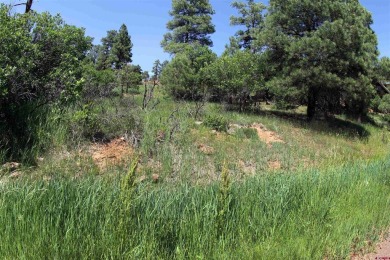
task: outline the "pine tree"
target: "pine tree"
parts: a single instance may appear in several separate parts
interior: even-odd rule
[[[325,114],[337,112],[342,110],[360,115],[364,113],[374,92],[371,82],[373,69],[377,59],[377,37],[370,27],[372,23],[371,14],[361,6],[358,0],[325,0],[321,1],[303,0],[299,1],[291,0],[270,0],[269,12],[266,18],[266,28],[263,35],[266,43],[266,54],[269,58],[269,67],[275,77],[268,83],[279,99],[289,104],[293,103],[297,104],[304,103],[308,105],[307,114],[309,120],[313,118],[317,110],[322,110]]]
[[[182,44],[198,43],[203,46],[212,46],[213,44],[209,35],[215,32],[215,27],[211,22],[214,11],[208,0],[172,0],[172,9],[169,14],[174,18],[167,23],[167,29],[172,31],[164,35],[164,38],[161,44],[165,51],[174,54],[182,50]]]
[[[133,45],[126,26],[125,24],[122,24],[117,35],[116,34],[115,40],[112,47],[111,54],[111,61],[114,66],[116,69],[120,69],[125,65],[132,62],[132,49]]]
[[[254,52],[255,50],[255,46],[254,42],[262,29],[264,25],[264,21],[263,12],[267,7],[262,3],[257,3],[253,0],[248,0],[245,2],[236,1],[232,3],[232,7],[236,8],[241,16],[230,16],[230,24],[237,26],[245,26],[245,30],[240,30],[236,33],[236,37],[239,43],[240,48],[248,49]]]
[[[154,62],[152,70],[153,74],[152,78],[154,82],[155,85],[156,83],[159,79],[161,71],[161,64],[159,59],[158,59]]]
[[[227,44],[225,45],[225,49],[222,55],[222,56],[229,55],[233,55],[239,51],[241,50],[240,44],[236,37],[232,37],[234,36],[230,37],[229,38],[229,44]]]
[[[101,43],[102,41],[102,45],[99,49],[98,56],[96,64],[97,69],[102,70],[107,69],[112,67],[111,57],[110,59],[111,51],[112,49],[118,33],[116,30],[111,30],[107,32],[107,36],[103,38],[102,37]]]

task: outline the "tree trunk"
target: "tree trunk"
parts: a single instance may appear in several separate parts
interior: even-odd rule
[[[25,13],[28,13],[31,9],[33,2],[33,0],[29,0],[26,2],[26,6]]]
[[[308,121],[312,121],[315,115],[316,111],[317,94],[317,90],[315,88],[311,87],[310,86],[308,96],[307,113],[307,117]]]

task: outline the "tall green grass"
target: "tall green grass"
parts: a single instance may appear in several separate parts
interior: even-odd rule
[[[365,246],[364,241],[377,238],[380,232],[390,225],[390,163],[389,159],[370,163],[359,162],[325,171],[314,170],[293,174],[277,174],[254,177],[227,185],[217,183],[209,186],[178,186],[141,183],[126,193],[123,178],[133,178],[131,170],[127,176],[115,178],[97,177],[74,179],[55,178],[49,181],[31,181],[25,180],[0,184],[0,254],[3,259],[98,259],[102,258],[129,259],[322,259],[326,256],[330,259],[347,257],[353,249]]]

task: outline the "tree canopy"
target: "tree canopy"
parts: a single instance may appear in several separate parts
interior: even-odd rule
[[[167,29],[171,31],[165,34],[161,44],[165,51],[174,54],[182,50],[182,44],[188,44],[197,43],[203,46],[212,46],[213,44],[209,35],[215,32],[215,27],[212,23],[212,15],[215,13],[211,5],[208,0],[172,0],[172,9],[169,14],[174,18],[167,23]]]
[[[372,22],[371,14],[356,0],[325,0],[320,2],[308,0],[297,1],[293,0],[271,0],[268,14],[266,20],[266,27],[263,37],[271,70],[274,76],[269,84],[279,99],[289,103],[306,103],[308,107],[308,118],[312,119],[317,109],[322,109],[328,112],[333,112],[341,109],[358,114],[364,113],[374,92],[371,82],[373,69],[377,58],[377,39],[370,26]]]
[[[236,8],[239,13],[239,16],[231,16],[230,21],[230,25],[240,26],[244,26],[246,30],[239,30],[236,34],[236,38],[239,44],[240,48],[248,49],[254,51],[256,50],[254,42],[260,33],[264,25],[264,20],[263,13],[266,7],[263,3],[257,3],[253,0],[247,0],[247,2],[235,1],[232,3],[232,7]]]
[[[131,37],[129,35],[128,30],[125,24],[122,24],[115,38],[112,48],[111,54],[112,58],[112,62],[114,65],[116,69],[120,69],[126,65],[127,63],[131,63],[132,61],[132,49],[133,45],[131,41]]]
[[[183,52],[177,54],[165,67],[161,75],[161,82],[166,88],[168,92],[176,98],[191,99],[197,99],[202,97],[205,91],[204,86],[205,88],[202,71],[205,67],[212,63],[216,60],[217,56],[207,47],[197,44],[193,45],[189,45]]]
[[[125,65],[132,62],[132,49],[133,45],[127,28],[123,23],[119,30],[120,31],[112,30],[107,31],[107,36],[101,39],[102,45],[96,46],[97,52],[97,56],[96,67],[100,70],[111,68],[120,69]]]

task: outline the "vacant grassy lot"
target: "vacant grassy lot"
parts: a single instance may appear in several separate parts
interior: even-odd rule
[[[174,102],[158,91],[148,109],[141,110],[142,95],[130,95],[120,99],[104,100],[87,112],[97,121],[71,121],[66,125],[53,121],[41,127],[50,130],[44,137],[53,143],[51,150],[46,152],[34,167],[25,166],[12,173],[3,170],[0,185],[0,255],[7,259],[75,258],[88,259],[94,258],[229,259],[300,259],[345,258],[354,253],[369,249],[372,241],[378,238],[381,232],[390,226],[390,174],[388,132],[369,124],[358,124],[341,117],[328,121],[318,120],[308,124],[303,118],[302,108],[292,111],[278,111],[266,106],[241,113],[227,110],[221,105]],[[85,132],[92,124],[98,134]],[[72,119],[73,110],[63,117]],[[84,137],[103,142],[94,144]],[[131,163],[138,164],[137,170],[132,170]]]

